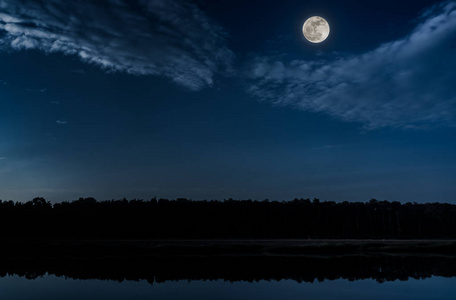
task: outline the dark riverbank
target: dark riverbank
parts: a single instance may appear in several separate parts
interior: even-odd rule
[[[222,256],[234,256],[239,255],[262,256],[337,255],[405,254],[456,255],[456,240],[196,240],[152,240],[130,239],[60,239],[29,237],[16,239],[10,238],[1,240],[0,254],[10,256],[27,256],[31,254],[38,256],[46,256],[52,253],[54,257],[99,257],[110,256],[114,257],[131,256]]]
[[[213,280],[244,281],[292,279],[298,281],[328,280],[342,278],[351,280],[372,278],[380,282],[390,280],[439,276],[451,277],[456,276],[456,241],[444,240],[399,241],[359,240],[213,240],[188,240],[184,241],[170,240],[56,240],[49,239],[20,240],[2,240],[0,250],[0,275],[17,274],[31,279],[47,273],[81,279],[139,280],[144,279],[152,283],[170,280]]]

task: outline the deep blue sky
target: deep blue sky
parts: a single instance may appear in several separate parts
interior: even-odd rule
[[[456,202],[456,1],[450,1],[204,1],[157,0],[143,1],[26,1],[0,0],[0,200],[26,201],[40,195],[53,202],[92,196],[100,200],[115,198],[185,197],[195,199],[254,199],[289,200],[299,197],[338,201],[366,201],[373,198],[405,202]],[[327,19],[331,27],[330,37],[322,44],[310,44],[301,34],[302,23],[313,14]]]

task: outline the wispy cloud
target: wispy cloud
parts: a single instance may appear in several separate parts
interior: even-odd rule
[[[315,150],[321,150],[332,149],[341,147],[341,145],[323,145],[325,146],[315,147],[310,148],[310,149]]]
[[[302,110],[325,113],[345,121],[361,122],[367,130],[384,127],[417,128],[440,125],[456,126],[456,1],[447,1],[431,8],[422,15],[419,25],[407,36],[399,40],[386,43],[367,53],[329,60],[320,59],[312,61],[295,60],[287,62],[269,57],[258,58],[252,63],[249,73],[251,81],[249,92],[260,99],[279,105],[291,105]]]
[[[37,49],[50,53],[59,52],[70,55],[77,55],[83,61],[97,65],[109,71],[120,71],[138,75],[154,75],[167,77],[178,84],[194,90],[213,85],[215,75],[227,71],[235,55],[225,45],[226,33],[219,27],[213,24],[197,6],[185,0],[146,0],[130,1],[126,0],[92,1],[31,0],[27,1],[9,0],[0,0],[0,30],[1,34],[0,49]]]
[[[63,125],[69,123],[67,121],[61,120],[56,120],[56,123],[60,125]]]

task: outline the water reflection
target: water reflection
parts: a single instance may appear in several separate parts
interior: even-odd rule
[[[440,255],[383,255],[376,255],[319,256],[207,256],[147,257],[136,256],[120,258],[99,257],[93,258],[70,258],[54,260],[53,256],[33,258],[33,256],[20,259],[4,259],[0,264],[0,276],[15,275],[22,276],[28,279],[33,279],[47,274],[76,279],[106,279],[118,281],[128,280],[133,281],[145,280],[151,284],[180,280],[220,280],[233,282],[240,281],[254,282],[264,280],[293,280],[297,282],[310,282],[340,279],[356,280],[371,279],[381,283],[386,281],[428,278],[432,276],[449,277],[456,276],[456,257]]]
[[[231,299],[360,299],[451,299],[456,293],[456,286],[453,278],[434,277],[423,280],[411,279],[407,281],[390,281],[380,284],[372,280],[366,280],[350,281],[341,279],[310,283],[298,283],[292,280],[248,282],[204,281],[172,281],[151,285],[145,281],[128,281],[118,282],[92,279],[84,280],[67,279],[53,275],[45,275],[34,280],[30,280],[14,275],[0,278],[0,299],[64,299],[68,300],[79,299],[108,299],[112,300],[123,299],[216,299],[220,300]]]

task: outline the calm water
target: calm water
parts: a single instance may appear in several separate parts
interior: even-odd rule
[[[381,283],[371,279],[350,281],[344,279],[317,281],[313,283],[299,283],[292,280],[248,282],[236,282],[232,283],[220,280],[210,281],[172,281],[150,284],[145,280],[137,282],[133,281],[115,282],[117,281],[92,279],[87,280],[67,279],[53,275],[47,275],[31,280],[15,275],[0,278],[0,299],[105,299],[247,299],[404,299],[456,299],[456,278],[433,277],[419,280],[413,279],[402,281],[397,280]]]

